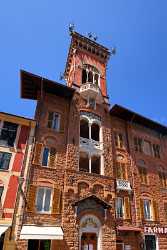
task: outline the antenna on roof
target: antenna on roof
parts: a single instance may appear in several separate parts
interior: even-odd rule
[[[94,38],[94,40],[95,42],[98,38],[96,35]]]
[[[69,26],[69,34],[72,35],[75,29],[75,27],[74,23],[70,23]]]
[[[111,55],[115,55],[116,53],[116,47],[112,47],[110,53],[111,51]]]
[[[89,38],[91,39],[93,36],[91,32],[89,32],[88,35]]]
[[[90,32],[87,34],[89,39],[96,41],[98,39],[97,35],[96,35],[91,32]]]
[[[65,79],[64,74],[60,72],[59,79],[60,81]]]

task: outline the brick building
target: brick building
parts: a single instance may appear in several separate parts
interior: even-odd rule
[[[142,116],[117,105],[110,108],[107,92],[106,75],[106,68],[110,53],[108,49],[92,40],[72,31],[70,36],[72,37],[65,69],[66,86],[21,70],[21,94],[22,98],[37,100],[37,104],[35,118],[37,122],[35,137],[35,145],[33,150],[27,197],[27,203],[24,207],[24,216],[17,240],[18,249],[91,250],[137,250],[141,249],[152,250],[167,250],[167,230],[166,225],[167,221],[166,174],[166,166],[167,128]]]
[[[0,112],[0,237],[0,249],[12,249],[13,245],[13,240],[15,236],[15,226],[16,204],[20,197],[22,188],[25,184],[24,178],[27,176],[27,167],[29,159],[30,152],[32,144],[32,139],[34,134],[35,126],[35,121],[30,119],[6,113]]]

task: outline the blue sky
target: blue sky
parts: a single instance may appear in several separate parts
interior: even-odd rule
[[[1,2],[0,7],[0,82],[0,110],[6,112],[13,113],[29,117],[33,117],[35,108],[35,102],[28,100],[24,100],[20,98],[20,87],[19,70],[23,69],[31,72],[59,82],[59,76],[64,70],[70,39],[68,32],[68,26],[70,22],[75,23],[76,30],[85,36],[90,31],[97,34],[99,42],[111,49],[112,45],[117,47],[117,53],[110,61],[108,65],[108,88],[111,104],[117,103],[143,115],[167,125],[167,113],[166,108],[167,84],[167,13],[166,15],[167,4],[167,0],[90,0],[79,1],[77,0],[63,0],[59,1],[53,0],[27,0],[29,1],[18,0],[12,1],[6,0]]]

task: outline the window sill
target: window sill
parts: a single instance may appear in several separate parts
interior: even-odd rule
[[[162,159],[162,157],[159,158],[155,157],[152,155],[145,154],[144,152],[136,151],[134,149],[135,154],[140,155],[142,155],[148,159],[153,159],[157,161],[163,160]]]
[[[145,188],[150,187],[150,185],[145,183],[140,183],[142,187],[147,187]]]
[[[100,176],[105,176],[101,174],[87,172],[85,171],[79,170],[78,173],[92,175],[90,176],[95,176],[99,177]]]
[[[5,170],[6,169],[0,169],[0,172],[9,172],[9,169]]]
[[[130,217],[129,219],[121,217],[120,219],[120,217],[116,217],[117,222],[131,222],[132,219]]]
[[[46,127],[47,130],[51,132],[58,133],[56,134],[63,133],[64,133],[64,130],[57,130],[53,128],[50,128]]]
[[[42,214],[43,216],[43,214],[47,215],[51,215],[51,211],[38,211],[36,210],[37,215],[38,214]]]
[[[154,219],[147,220],[149,219],[144,219],[143,218],[142,223],[147,224],[158,224],[160,222],[157,220],[152,220]]]

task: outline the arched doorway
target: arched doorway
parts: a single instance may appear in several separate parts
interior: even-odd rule
[[[92,215],[86,215],[82,217],[80,223],[80,250],[101,250],[101,224],[99,220],[96,216]]]

